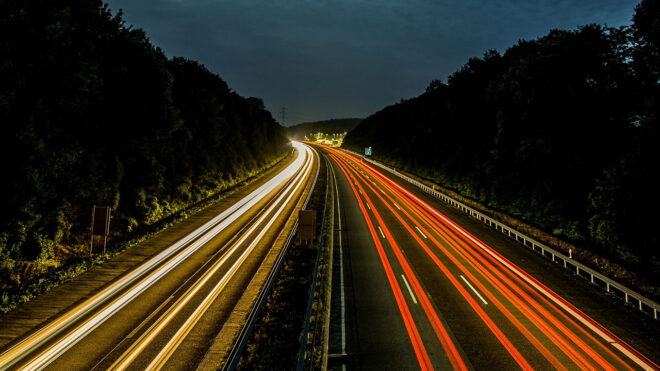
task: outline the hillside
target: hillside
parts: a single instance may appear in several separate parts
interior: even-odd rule
[[[426,92],[417,97],[386,108],[367,118],[346,136],[343,146],[359,151],[372,145],[374,157],[426,178],[497,210],[503,211],[564,239],[577,243],[647,276],[657,285],[660,280],[660,259],[657,233],[660,185],[656,175],[660,153],[660,14],[658,1],[645,0],[637,7],[632,27],[619,29],[590,25],[571,31],[554,30],[544,37],[531,41],[521,41],[501,55],[491,50],[481,58],[473,58],[444,83],[433,80]]]
[[[323,121],[311,122],[307,122],[288,127],[286,128],[287,134],[291,139],[305,139],[305,136],[310,137],[314,134],[318,133],[322,133],[330,136],[334,134],[343,134],[355,128],[362,120],[358,118],[346,118],[344,119],[332,119]]]
[[[0,9],[0,165],[4,181],[0,185],[0,290],[27,283],[32,274],[41,275],[62,264],[65,256],[86,255],[89,248],[90,213],[93,205],[108,205],[112,207],[111,241],[119,241],[140,228],[151,225],[197,202],[233,186],[279,159],[290,149],[283,129],[276,123],[258,98],[244,98],[232,91],[222,79],[199,63],[181,58],[168,59],[160,48],[153,45],[141,29],[126,26],[120,14],[113,15],[100,0],[77,0],[73,1],[21,1],[1,2]]]

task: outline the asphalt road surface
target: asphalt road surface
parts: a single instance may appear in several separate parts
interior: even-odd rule
[[[233,312],[246,312],[248,308],[235,308],[242,297],[249,294],[256,296],[258,288],[250,290],[251,282],[262,263],[287,233],[286,228],[295,216],[316,175],[318,157],[305,144],[293,143],[298,155],[288,166],[213,218],[170,245],[164,246],[95,291],[68,306],[50,318],[43,318],[35,328],[5,344],[0,351],[0,369],[17,368],[36,369],[43,368],[72,370],[79,369],[190,369],[200,363]],[[10,315],[0,319],[0,323],[9,328],[12,320],[19,317]],[[30,313],[28,309],[16,313]],[[105,264],[112,266],[112,260]]]
[[[629,312],[604,298],[594,289],[572,280],[565,272],[492,231],[465,221],[465,228],[451,219],[464,221],[460,216],[423,197],[383,172],[339,150],[324,148],[333,160],[338,192],[338,216],[334,250],[335,258],[332,299],[332,317],[329,369],[462,369],[497,370],[527,369],[605,369],[609,370],[658,369],[657,365],[649,357],[657,358],[657,324],[634,315],[620,318]],[[626,331],[626,323],[640,331]],[[620,313],[619,318],[607,318],[614,313]]]

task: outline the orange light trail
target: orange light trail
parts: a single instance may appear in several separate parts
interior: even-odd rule
[[[532,369],[528,363],[463,286],[415,231],[413,226],[441,252],[486,295],[495,306],[553,367],[560,370],[567,368],[522,323],[496,296],[494,292],[503,297],[560,350],[577,366],[583,369],[633,369],[606,345],[616,348],[644,369],[659,369],[655,364],[559,296],[413,194],[369,165],[339,150],[327,149],[331,156],[344,172],[359,202],[360,198],[353,184],[357,185],[359,193],[365,198],[380,225],[384,227],[385,235],[400,263],[412,283],[413,287],[420,298],[425,298],[421,285],[408,265],[377,210],[358,180],[364,183],[399,221],[464,298],[523,369]],[[437,327],[434,322],[437,317],[429,301],[428,306],[431,311],[424,310],[450,359],[455,357],[451,348],[454,344],[444,342],[448,338],[445,327]],[[489,290],[458,258],[462,259],[496,291]],[[610,357],[609,361],[595,350],[600,349]],[[588,329],[593,331],[605,341],[599,341]],[[368,218],[366,210],[361,206],[364,216]],[[567,315],[575,317],[583,326]],[[407,222],[402,215],[406,217],[412,223]],[[587,343],[596,344],[595,348]],[[439,236],[442,242],[435,237]],[[616,366],[609,362],[614,361]]]
[[[472,297],[449,271],[446,266],[439,261],[428,249],[428,246],[422,242],[416,234],[408,227],[410,232],[419,243],[428,250],[427,251],[434,260],[436,264],[450,281],[456,288],[479,316],[504,347],[519,365],[522,369],[529,370],[533,369],[516,348],[492,320]]]
[[[416,276],[413,272],[384,222],[371,201],[350,171],[335,158],[336,162],[345,174],[349,171],[350,177],[354,182],[350,184],[353,188],[353,183],[357,184],[367,202],[374,214],[399,262],[412,286],[415,293],[422,303],[422,307],[445,351],[454,369],[459,370],[467,370],[467,367],[461,358],[454,344],[445,328],[442,324],[429,299]],[[365,218],[369,218],[368,214],[364,214]]]
[[[409,309],[406,303],[402,292],[379,238],[378,237],[372,222],[368,215],[363,203],[359,197],[354,185],[349,183],[358,201],[361,210],[367,223],[369,230],[376,247],[387,276],[389,284],[393,292],[400,312],[404,321],[405,326],[412,343],[414,350],[420,366],[424,370],[433,370],[428,354],[422,341]],[[344,169],[339,167],[347,178],[348,176]]]

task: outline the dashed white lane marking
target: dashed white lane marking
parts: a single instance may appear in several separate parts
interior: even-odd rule
[[[487,302],[482,296],[472,285],[463,275],[460,275],[461,278],[471,289],[480,299],[485,305],[489,304]]]
[[[416,226],[415,227],[420,234],[426,239],[428,239],[426,235]]]
[[[402,277],[405,284],[414,303],[417,304],[417,301],[414,294],[413,293],[410,286],[409,286],[408,282],[405,277],[404,274],[401,274],[401,278]]]
[[[385,239],[385,236],[380,226],[378,226],[378,229],[383,239],[384,237]]]
[[[398,207],[397,203],[393,202],[394,206],[399,210],[401,210],[399,206]]]

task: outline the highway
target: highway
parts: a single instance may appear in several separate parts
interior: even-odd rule
[[[238,330],[228,324],[234,312],[247,312],[249,305],[238,308],[247,295],[256,296],[259,290],[256,273],[269,268],[261,266],[280,249],[317,174],[318,156],[308,146],[294,141],[295,158],[288,166],[213,218],[172,244],[161,249],[87,297],[83,298],[25,334],[13,340],[0,349],[0,369],[140,369],[173,369],[192,368],[201,362],[218,334],[235,335]],[[224,342],[231,344],[232,338]]]
[[[329,369],[478,369],[489,370],[534,369],[647,370],[658,369],[658,365],[535,277],[546,277],[536,270],[531,274],[507,257],[528,265],[533,265],[528,257],[521,259],[515,254],[505,256],[474,235],[402,184],[357,158],[339,150],[325,147],[325,152],[332,158],[337,180],[339,228],[335,236],[335,271],[339,277],[333,278],[333,303]],[[645,348],[653,349],[652,343]]]

